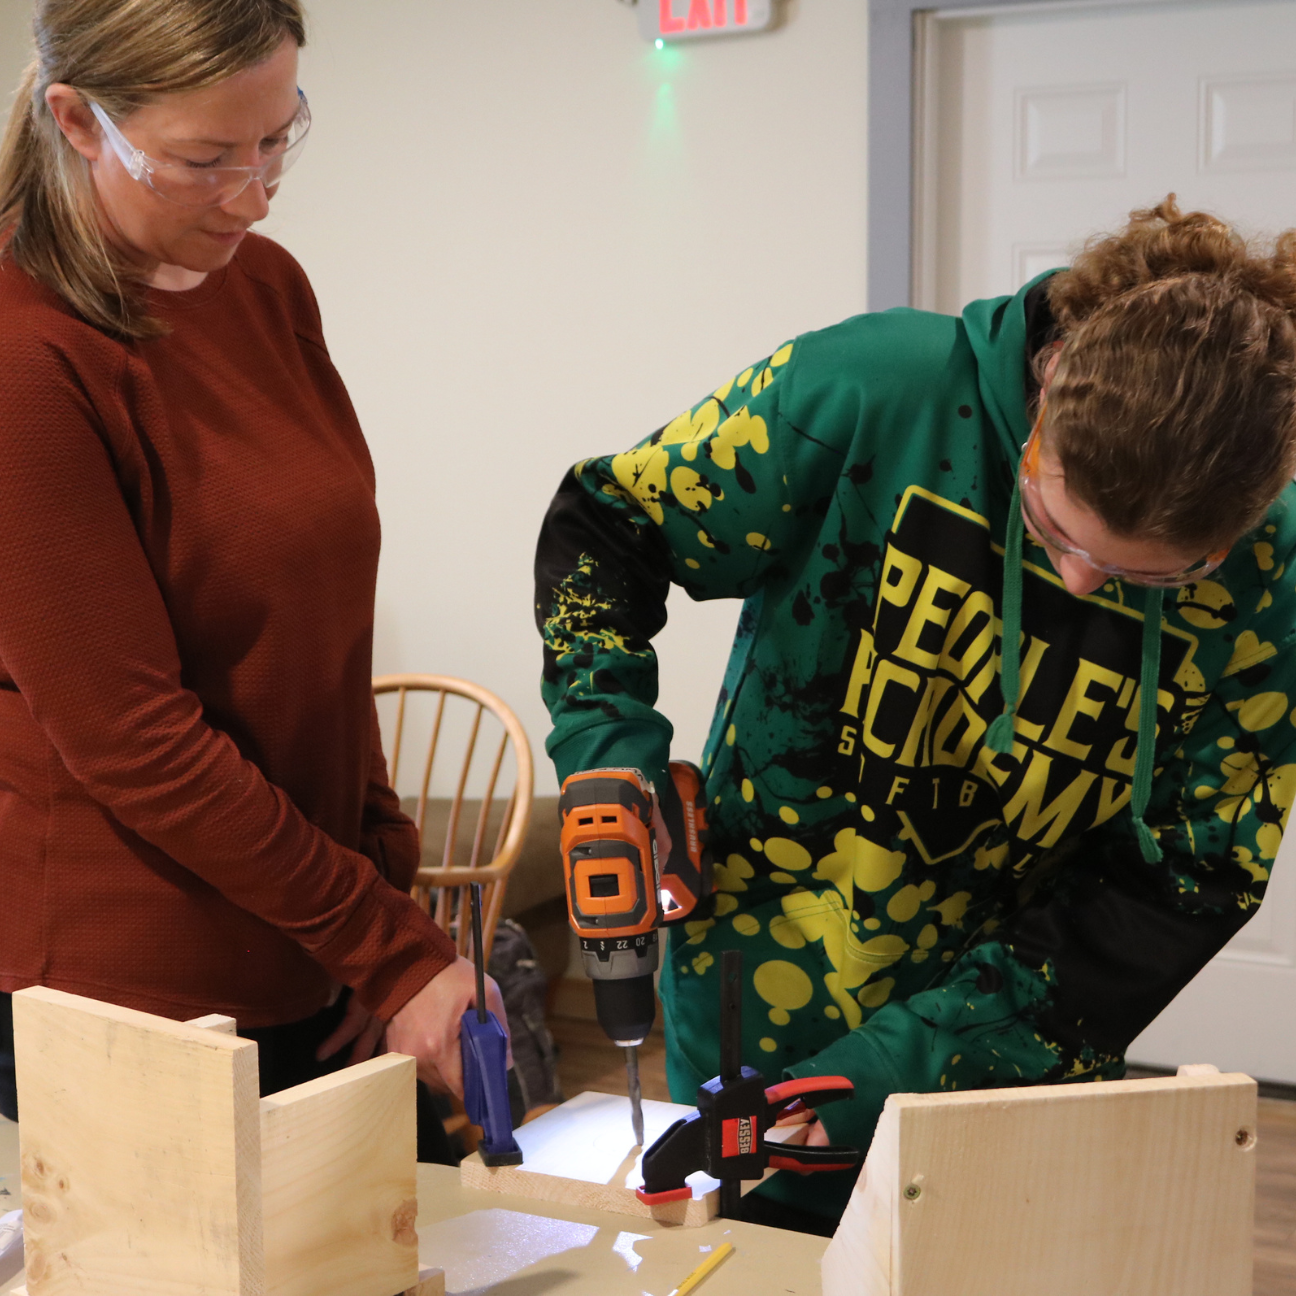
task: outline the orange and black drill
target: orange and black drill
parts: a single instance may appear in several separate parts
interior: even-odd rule
[[[668,788],[657,791],[636,768],[603,768],[576,773],[563,782],[560,800],[561,848],[571,924],[579,939],[585,971],[593,982],[597,1017],[606,1034],[625,1050],[636,1145],[642,1145],[644,1134],[637,1051],[656,1018],[653,976],[658,966],[658,927],[708,914],[712,903],[712,863],[708,849],[704,784],[699,768],[686,762],[670,762]],[[663,851],[654,820],[654,796],[671,842]]]

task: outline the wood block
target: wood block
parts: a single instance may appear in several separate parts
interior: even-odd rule
[[[415,1101],[416,1063],[411,1057],[389,1053],[261,1100],[262,1197],[267,1296],[390,1296],[414,1287],[418,1281]]]
[[[417,1285],[408,1289],[403,1296],[445,1296],[446,1291],[444,1270],[438,1268],[422,1267],[419,1272],[419,1279]]]
[[[420,1272],[418,1283],[406,1291],[402,1296],[446,1296],[445,1274],[443,1270],[424,1267]],[[27,1286],[12,1288],[10,1296],[28,1296]]]
[[[927,1095],[892,1095],[887,1101],[859,1182],[823,1261],[823,1296],[1082,1296],[1251,1296],[1256,1112],[1256,1083],[1243,1075],[1192,1074],[1155,1079]]]
[[[641,1202],[634,1191],[644,1183],[640,1167],[642,1149],[634,1147],[628,1097],[587,1092],[558,1106],[514,1131],[525,1158],[520,1166],[486,1167],[477,1152],[460,1162],[461,1182],[467,1188],[505,1193],[693,1227],[707,1223],[718,1212],[719,1182],[701,1172],[689,1177],[693,1198],[654,1206]],[[649,1146],[675,1121],[695,1109],[685,1105],[644,1100],[645,1147]],[[744,1192],[756,1185],[744,1182]]]
[[[237,1035],[236,1019],[222,1014],[213,1013],[189,1020],[184,1024],[199,1029],[215,1030],[233,1036]]]
[[[13,995],[18,1094],[23,1117],[20,1132],[27,1286],[32,1296],[119,1296],[128,1291],[167,1296],[261,1296],[263,1285],[257,1047],[249,1041],[54,990],[33,987]]]

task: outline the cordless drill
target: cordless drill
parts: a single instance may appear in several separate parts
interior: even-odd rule
[[[593,982],[597,1020],[610,1039],[625,1050],[636,1145],[642,1145],[644,1134],[637,1051],[656,1018],[653,975],[658,965],[657,927],[705,915],[712,895],[712,860],[706,845],[707,828],[704,785],[700,769],[686,762],[670,762],[668,786],[657,792],[638,769],[606,768],[576,773],[563,782],[560,799],[561,845],[570,920],[580,942],[584,970]],[[664,852],[654,825],[654,792],[671,843]]]

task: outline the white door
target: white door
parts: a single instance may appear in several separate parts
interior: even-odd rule
[[[1119,227],[1130,209],[1150,206],[1174,191],[1184,209],[1209,209],[1252,230],[1273,232],[1296,224],[1296,4],[1293,0],[1037,5],[929,13],[919,28],[914,287],[916,305],[952,312],[974,298],[1010,292],[1041,270],[1064,263],[1090,233]],[[1283,842],[1266,899],[1256,917],[1130,1048],[1130,1061],[1166,1066],[1201,1060],[1266,1079],[1296,1083],[1296,827]]]

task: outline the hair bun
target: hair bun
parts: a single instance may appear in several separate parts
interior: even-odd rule
[[[1267,304],[1289,314],[1296,313],[1296,230],[1288,230],[1278,237],[1271,252],[1252,246],[1233,226],[1208,212],[1182,212],[1173,192],[1155,207],[1131,211],[1127,227],[1118,233],[1097,235],[1089,240],[1071,267],[1048,281],[1049,301],[1063,334],[1119,298],[1154,283],[1196,276],[1230,282]]]

